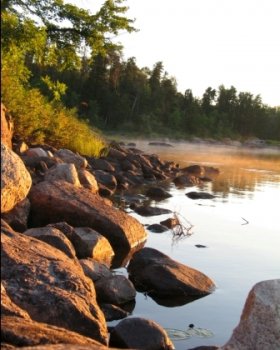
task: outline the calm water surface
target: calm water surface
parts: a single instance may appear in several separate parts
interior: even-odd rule
[[[173,210],[193,225],[192,235],[175,241],[171,231],[159,234],[149,232],[146,247],[154,247],[178,261],[201,271],[214,280],[217,287],[213,294],[179,307],[168,307],[159,305],[148,296],[138,293],[132,317],[142,317],[154,320],[165,328],[186,330],[191,322],[195,327],[209,329],[215,335],[205,338],[193,336],[188,339],[173,341],[177,350],[184,350],[201,345],[222,345],[228,340],[240,317],[247,294],[255,283],[264,280],[280,278],[280,150],[249,149],[228,147],[219,147],[181,143],[173,143],[174,148],[149,146],[148,142],[138,141],[136,147],[150,153],[156,153],[163,159],[178,162],[181,167],[194,164],[217,166],[221,173],[215,181],[199,187],[190,187],[179,189],[172,185],[168,188],[172,198],[152,204]],[[216,197],[211,200],[191,200],[185,194],[193,190],[213,193]],[[135,217],[143,224],[158,223],[171,215],[164,215],[147,218],[131,213]],[[197,244],[204,244],[207,248],[196,248]],[[124,268],[119,271],[126,273]]]

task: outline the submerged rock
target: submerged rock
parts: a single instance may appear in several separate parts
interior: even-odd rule
[[[156,233],[162,233],[168,231],[168,227],[165,226],[160,224],[154,224],[150,225],[146,228],[150,231]]]
[[[156,207],[147,206],[143,205],[144,206],[139,206],[133,203],[130,206],[131,210],[132,209],[138,214],[142,216],[154,216],[161,215],[165,214],[172,213],[172,211],[168,209]]]
[[[215,198],[215,196],[209,193],[205,192],[197,192],[193,191],[193,192],[186,193],[186,196],[190,198],[195,200],[196,199],[211,199]]]
[[[159,187],[151,187],[151,189],[150,187],[146,193],[147,196],[153,199],[160,200],[165,199],[173,196],[165,190]]]

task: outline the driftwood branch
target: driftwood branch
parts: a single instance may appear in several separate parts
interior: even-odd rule
[[[173,242],[175,242],[185,237],[190,236],[193,234],[191,231],[194,226],[185,218],[181,215],[178,213],[174,212],[174,219],[179,223],[172,229],[173,235]],[[186,222],[186,224],[183,223],[182,220]],[[180,215],[180,219],[179,217]]]

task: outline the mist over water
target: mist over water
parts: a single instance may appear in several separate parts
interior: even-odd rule
[[[136,147],[148,153],[158,154],[161,159],[174,161],[184,167],[193,164],[207,165],[219,168],[221,174],[212,182],[208,182],[198,187],[176,188],[174,184],[167,185],[172,197],[160,202],[154,202],[150,204],[173,210],[193,225],[192,235],[175,241],[171,231],[159,234],[148,232],[148,239],[145,246],[155,248],[180,262],[203,272],[215,281],[217,288],[213,294],[181,306],[171,307],[160,305],[148,296],[138,293],[135,308],[132,315],[151,319],[157,322],[165,328],[186,330],[191,322],[196,327],[210,330],[215,335],[205,338],[195,335],[187,339],[174,341],[177,350],[183,350],[202,345],[223,345],[228,339],[239,321],[246,297],[253,285],[262,280],[280,278],[280,223],[279,219],[280,197],[280,151],[276,149],[252,149],[240,147],[228,147],[182,143],[172,143],[173,147],[163,147],[151,146],[145,141],[137,141]],[[132,212],[131,214],[144,224],[158,223],[173,215],[164,215],[152,217],[142,217]],[[204,191],[215,195],[214,199],[193,200],[187,197],[186,193],[192,191]],[[196,248],[197,243],[206,246],[206,248]]]

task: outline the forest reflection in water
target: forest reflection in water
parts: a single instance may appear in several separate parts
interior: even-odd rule
[[[220,171],[219,175],[212,183],[205,183],[199,187],[204,191],[207,190],[212,192],[216,195],[225,199],[231,194],[241,197],[252,197],[256,188],[263,183],[269,183],[272,185],[279,186],[280,180],[280,149],[266,148],[257,149],[238,147],[204,145],[188,143],[172,143],[173,147],[158,147],[149,145],[149,142],[139,141],[136,146],[145,152],[158,154],[162,159],[175,161],[182,167],[189,165],[196,164],[217,167]]]

